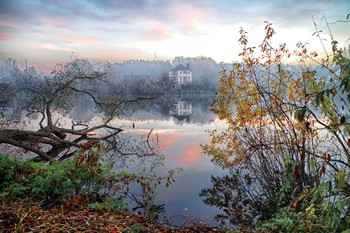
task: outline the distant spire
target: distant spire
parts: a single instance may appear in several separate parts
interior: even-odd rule
[[[155,60],[157,60],[156,56],[156,52],[155,50],[154,59]]]

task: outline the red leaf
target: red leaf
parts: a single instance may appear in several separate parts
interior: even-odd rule
[[[325,152],[323,156],[324,161],[327,161],[327,153]]]
[[[318,188],[320,184],[320,180],[318,175],[316,175],[315,178],[315,183],[317,188]]]
[[[323,163],[321,168],[320,171],[320,175],[321,177],[324,173],[325,175],[325,164]]]

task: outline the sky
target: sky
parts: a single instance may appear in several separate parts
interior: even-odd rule
[[[130,59],[159,60],[171,60],[176,56],[193,57],[202,56],[211,57],[218,62],[231,62],[236,60],[241,48],[238,43],[240,26],[248,33],[248,40],[255,46],[260,44],[264,35],[265,20],[272,23],[276,33],[273,44],[286,43],[289,47],[294,48],[297,42],[308,43],[311,48],[322,52],[321,44],[317,37],[312,35],[315,30],[313,18],[318,28],[323,31],[320,35],[327,40],[324,44],[329,45],[329,35],[323,15],[325,15],[334,37],[338,41],[340,46],[344,47],[350,45],[350,20],[346,20],[350,10],[350,0],[247,0],[243,1],[233,0],[0,0],[0,59],[12,57],[22,64],[26,61],[40,70],[46,70],[58,63],[69,61],[73,58],[87,58],[94,62],[119,62]]]

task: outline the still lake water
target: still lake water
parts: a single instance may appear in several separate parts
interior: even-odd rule
[[[207,206],[202,202],[203,198],[199,197],[199,192],[204,188],[211,187],[210,176],[221,176],[228,173],[210,162],[210,157],[202,152],[200,145],[205,144],[210,142],[210,137],[207,131],[215,128],[225,127],[216,121],[216,116],[208,110],[215,96],[207,95],[199,96],[163,96],[151,101],[142,102],[141,104],[129,106],[131,107],[125,111],[130,115],[122,117],[111,122],[114,126],[122,127],[126,135],[147,135],[150,130],[154,130],[152,134],[157,134],[160,146],[161,154],[165,156],[164,167],[159,168],[158,173],[162,176],[166,175],[169,170],[183,167],[183,171],[174,175],[175,182],[171,184],[167,189],[163,183],[158,189],[159,193],[156,198],[156,204],[164,204],[167,218],[169,218],[172,225],[178,226],[193,219],[198,218],[211,225],[218,225],[213,217],[221,211],[214,207]],[[92,120],[96,117],[94,112],[83,102],[77,102],[74,110],[66,117],[61,116],[62,120],[60,123],[69,127],[69,123],[72,119],[76,122],[88,122]],[[39,119],[34,117],[31,121],[33,121],[24,128],[32,130],[36,130]]]
[[[159,188],[159,194],[156,199],[156,204],[165,204],[166,215],[170,218],[170,223],[174,225],[180,225],[194,218],[198,218],[212,225],[217,225],[213,217],[220,212],[217,208],[206,206],[199,195],[199,192],[204,188],[211,187],[210,176],[215,175],[221,176],[227,173],[216,166],[210,161],[210,157],[204,154],[200,148],[200,144],[209,143],[210,139],[209,135],[206,131],[220,126],[212,122],[216,117],[209,109],[213,96],[189,97],[163,97],[149,105],[145,106],[141,106],[134,110],[130,117],[118,120],[120,124],[124,124],[123,129],[128,133],[136,133],[145,134],[152,129],[158,136],[161,147],[161,152],[165,157],[165,166],[159,171],[165,175],[171,169],[182,167],[184,171],[175,175],[175,183],[172,183],[168,189],[163,186]]]

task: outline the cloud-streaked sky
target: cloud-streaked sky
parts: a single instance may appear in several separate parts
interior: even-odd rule
[[[157,59],[171,59],[176,56],[210,56],[218,62],[222,61],[230,62],[236,59],[239,52],[238,37],[238,32],[241,26],[248,32],[248,39],[256,44],[260,44],[263,36],[264,21],[272,22],[276,32],[276,43],[286,42],[289,46],[294,46],[298,41],[308,42],[316,48],[319,44],[316,37],[311,36],[315,30],[312,20],[313,16],[319,28],[324,30],[324,38],[329,38],[322,15],[325,14],[328,22],[332,23],[338,20],[345,20],[350,11],[350,0],[255,0],[251,1],[225,0],[0,0],[0,58],[13,57],[21,63],[27,58],[29,65],[34,65],[41,69],[47,69],[58,62],[69,61],[74,56],[91,59],[93,61],[109,61],[113,62],[131,59],[153,60],[156,52]],[[347,46],[350,42],[350,22],[340,22],[330,25],[334,36],[339,42],[340,46]]]

